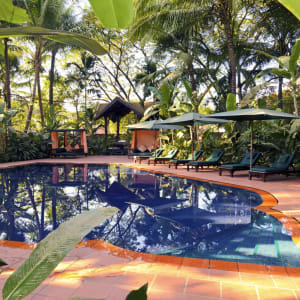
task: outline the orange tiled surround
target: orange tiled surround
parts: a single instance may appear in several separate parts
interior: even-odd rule
[[[109,300],[118,299],[125,299],[130,290],[135,289],[148,282],[148,299],[239,299],[300,299],[300,268],[291,268],[209,260],[156,255],[148,254],[142,254],[116,247],[101,240],[80,242],[57,267],[53,273],[30,295],[25,299],[69,299],[73,297],[105,298]],[[204,170],[197,173],[193,171],[187,172],[183,167],[177,170],[161,165],[149,167],[145,164],[136,166],[151,171],[196,179],[214,181],[222,184],[237,185],[260,193],[264,201],[257,209],[261,210],[275,217],[292,233],[292,237],[296,244],[300,247],[300,227],[297,219],[300,215],[300,178],[270,177],[266,183],[256,180],[249,181],[243,172],[234,178],[225,175],[220,178],[214,170]],[[7,262],[8,266],[1,268],[0,284],[2,288],[7,277],[26,259],[35,245],[17,242],[1,241],[0,246],[0,257]],[[68,159],[67,163],[115,163],[130,167],[136,167],[127,157],[116,156],[110,157],[95,157]],[[29,163],[43,162],[48,163],[65,162],[59,159],[33,161]],[[12,164],[1,164],[0,168],[4,168],[27,163],[20,162]]]

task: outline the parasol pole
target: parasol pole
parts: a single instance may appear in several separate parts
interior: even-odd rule
[[[252,163],[253,147],[253,120],[250,120],[251,134],[250,140],[251,138],[250,145],[250,172],[252,167]]]
[[[192,156],[193,160],[195,160],[194,153],[194,131],[195,127],[193,123],[192,128]]]
[[[154,146],[155,158],[156,160],[156,143],[158,130],[155,130],[155,135]]]

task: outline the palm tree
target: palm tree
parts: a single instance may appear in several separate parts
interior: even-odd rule
[[[34,25],[34,27],[27,26],[10,28],[6,28],[0,29],[0,37],[15,36],[33,36],[36,44],[34,66],[35,73],[30,106],[24,132],[27,132],[29,128],[33,111],[33,106],[35,98],[36,90],[38,90],[42,124],[43,122],[43,111],[40,87],[40,82],[39,78],[42,54],[45,49],[42,37],[59,42],[80,47],[92,52],[97,55],[102,55],[106,53],[103,47],[96,41],[75,33],[49,29],[55,21],[59,15],[59,11],[64,7],[65,0],[16,0],[16,5],[26,9],[30,17],[30,23]],[[0,13],[0,20],[4,15]]]
[[[257,49],[262,50],[266,52],[271,55],[278,57],[282,56],[291,55],[292,46],[296,41],[300,34],[300,23],[298,19],[285,8],[281,5],[275,1],[267,1],[266,11],[258,17],[258,21],[254,31],[266,32],[266,40],[270,35],[274,40],[268,45],[264,45],[264,47],[250,47]],[[282,92],[283,82],[283,78],[279,76],[278,81],[278,107],[282,109],[283,107],[283,97]]]
[[[49,106],[51,107],[53,104],[53,93],[55,76],[54,71],[55,73],[55,66],[56,56],[59,50],[68,47],[67,45],[53,41],[49,41],[47,45],[47,50],[51,50],[51,63],[49,73]],[[52,24],[53,28],[67,31],[71,29],[75,24],[74,14],[73,14],[72,10],[68,8],[69,9],[64,9],[58,12],[58,15],[55,23]]]
[[[84,91],[85,109],[85,127],[87,127],[87,94],[90,93],[97,93],[97,90],[93,89],[94,88],[88,89],[88,83],[90,83],[91,84],[95,77],[94,66],[96,61],[95,57],[90,55],[85,52],[81,52],[81,60],[79,64],[75,62],[68,63],[66,67],[72,67],[76,69],[75,74],[69,75],[67,80],[66,82],[70,83],[74,83],[79,86],[80,89]]]
[[[296,115],[299,116],[299,110],[297,100],[297,82],[300,78],[300,70],[298,61],[300,56],[300,39],[298,39],[294,45],[290,56],[275,57],[266,53],[261,51],[257,51],[257,52],[265,55],[273,59],[279,64],[280,68],[269,68],[259,73],[257,77],[261,77],[267,74],[273,74],[277,76],[289,79],[292,87],[292,93],[294,104],[294,110]]]
[[[132,28],[132,36],[138,38],[143,38],[146,33],[154,36],[162,30],[169,33],[178,30],[178,28],[183,28],[185,33],[199,33],[201,29],[206,28],[213,30],[217,22],[221,23],[219,29],[223,31],[225,35],[229,61],[229,78],[230,92],[236,94],[236,58],[234,36],[235,26],[240,26],[236,21],[238,12],[242,10],[244,6],[244,1],[224,0],[210,1],[212,0],[177,0],[173,1],[169,0],[157,1],[152,1],[142,0],[137,3],[136,12],[136,20]],[[247,1],[247,6],[255,2],[253,1]]]
[[[65,4],[65,0],[53,0],[49,1],[41,0],[31,0],[27,1],[25,0],[25,6],[29,16],[32,24],[39,27],[52,28],[54,24],[58,24],[61,15],[60,13],[63,9]],[[42,56],[45,51],[45,41],[39,36],[34,38],[35,46],[34,67],[35,73],[31,101],[24,131],[27,132],[29,128],[32,116],[34,104],[35,100],[36,90],[38,90],[39,105],[41,118],[41,123],[44,127],[44,117],[42,100],[41,95],[41,89],[40,76],[41,64]]]

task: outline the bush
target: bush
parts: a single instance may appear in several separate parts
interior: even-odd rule
[[[25,134],[27,133],[13,131],[9,131],[7,136],[5,149],[5,153],[0,153],[0,162],[20,161],[36,159],[49,157],[51,146],[50,137],[49,133],[31,133]]]

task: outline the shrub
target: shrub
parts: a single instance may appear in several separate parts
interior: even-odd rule
[[[6,139],[5,152],[0,154],[0,162],[20,161],[25,160],[37,159],[42,158],[49,157],[50,151],[50,135],[46,133],[34,133],[32,132],[27,134],[22,132],[13,131],[9,131]]]

